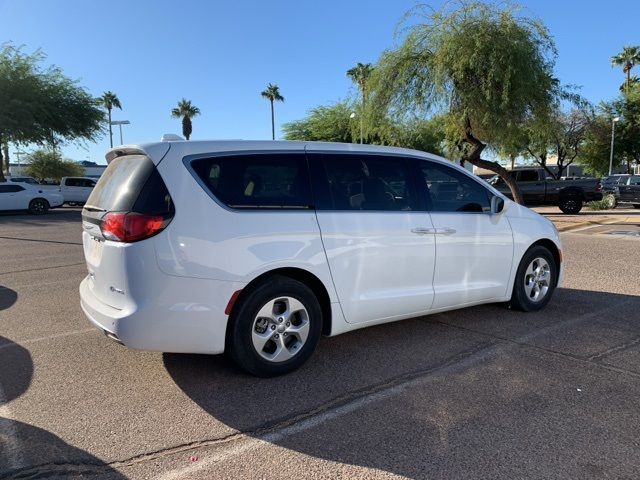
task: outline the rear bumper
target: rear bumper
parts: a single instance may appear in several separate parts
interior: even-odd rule
[[[234,291],[243,287],[234,283],[165,276],[167,286],[154,297],[143,303],[128,302],[126,307],[120,310],[105,304],[94,295],[88,285],[89,277],[82,281],[79,288],[82,308],[88,319],[108,336],[128,347],[136,349],[165,352],[218,354],[224,351],[227,320],[224,310],[229,299]]]

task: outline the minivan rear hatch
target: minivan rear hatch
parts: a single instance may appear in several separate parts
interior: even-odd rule
[[[112,159],[90,195],[82,211],[83,239],[83,247],[89,275],[88,287],[98,300],[114,308],[123,309],[127,305],[129,288],[128,281],[128,271],[138,258],[143,257],[141,249],[153,248],[153,243],[144,241],[159,233],[170,223],[175,211],[171,197],[164,182],[153,161],[146,155],[140,152],[128,154]]]

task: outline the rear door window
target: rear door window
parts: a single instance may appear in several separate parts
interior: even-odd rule
[[[319,193],[317,201],[317,209],[340,211],[367,210],[374,211],[407,211],[416,210],[417,200],[408,162],[404,157],[385,155],[335,153],[311,154],[310,161],[313,165],[314,175],[321,177],[314,180],[319,184],[315,190]],[[325,185],[320,184],[321,179]]]
[[[0,193],[14,193],[25,190],[24,188],[18,185],[0,185]]]
[[[244,209],[305,209],[312,208],[311,192],[305,156],[301,153],[267,153],[263,154],[242,154],[192,160],[191,167],[200,180],[203,187],[207,190],[219,201],[231,208]]]
[[[539,180],[539,176],[538,171],[534,170],[520,170],[522,171],[517,171],[517,175],[516,180],[520,182],[528,182],[537,181]]]

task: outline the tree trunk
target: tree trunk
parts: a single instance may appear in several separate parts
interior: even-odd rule
[[[186,140],[189,140],[192,133],[192,125],[191,120],[188,116],[184,116],[182,120],[182,131],[184,136]]]
[[[8,141],[5,141],[2,145],[2,152],[4,156],[4,164],[6,173],[8,174],[10,169],[9,147]]]
[[[270,100],[271,109],[271,113],[272,133],[272,140],[275,140],[275,126],[274,107],[274,101],[272,100]]]
[[[481,154],[486,145],[476,138],[473,134],[471,128],[470,120],[466,118],[465,133],[466,136],[465,141],[472,147],[472,151],[462,157],[462,162],[467,161],[474,165],[491,171],[499,175],[505,182],[510,189],[514,201],[519,204],[524,204],[523,198],[520,190],[515,180],[509,171],[498,163],[494,161],[485,160],[481,158]]]
[[[6,180],[4,175],[2,166],[4,165],[2,148],[1,150],[0,148],[0,182],[4,182]],[[3,144],[3,136],[1,130],[0,133],[0,145]],[[9,173],[7,168],[7,174]]]
[[[108,108],[108,117],[109,129],[110,143],[110,147],[113,148],[113,136],[112,131],[111,108]]]

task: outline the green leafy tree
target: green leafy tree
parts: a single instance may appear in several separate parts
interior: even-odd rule
[[[54,146],[64,142],[80,139],[92,141],[103,133],[103,123],[104,115],[93,97],[74,80],[67,78],[57,66],[43,67],[45,56],[40,50],[32,54],[25,54],[22,49],[9,44],[3,44],[0,48],[0,144],[11,142],[16,145],[33,144]],[[0,167],[0,182],[5,179]],[[0,166],[4,156],[0,149]]]
[[[369,63],[365,64],[358,62],[357,65],[346,71],[347,76],[357,85],[361,95],[360,122],[360,143],[364,143],[364,124],[365,120],[364,118],[366,109],[367,89],[368,82],[373,71],[373,66]]]
[[[554,44],[545,26],[538,21],[521,16],[514,6],[500,9],[494,5],[475,2],[470,3],[448,3],[440,10],[423,10],[420,22],[410,28],[401,47],[383,54],[372,77],[371,100],[377,107],[398,115],[407,115],[411,111],[424,116],[436,110],[444,115],[447,139],[461,154],[461,162],[468,162],[499,174],[510,187],[517,202],[522,200],[518,187],[508,170],[497,162],[480,158],[487,145],[495,150],[521,133],[522,125],[531,117],[548,115],[559,85],[552,74],[556,53]]]
[[[272,138],[272,140],[275,140],[275,125],[274,106],[274,102],[278,101],[283,102],[285,101],[284,97],[280,93],[278,85],[269,83],[266,89],[261,92],[261,96],[269,100],[270,101],[271,111]]]
[[[316,141],[339,142],[352,143],[354,138],[350,115],[353,110],[351,105],[346,102],[340,102],[327,106],[321,106],[311,109],[306,118],[283,124],[284,139],[289,140]]]
[[[625,93],[628,93],[631,86],[631,72],[634,66],[638,65],[640,62],[640,47],[636,46],[625,46],[621,52],[611,58],[612,67],[623,67],[623,73],[626,74],[625,89]]]
[[[631,174],[633,170],[633,165],[640,165],[640,87],[636,86],[631,88],[627,94],[622,95],[614,101],[604,104],[603,108],[605,116],[610,119],[616,116],[620,117],[620,121],[616,125],[615,137],[614,156],[618,159],[621,164],[625,164],[627,169],[627,173]]]
[[[106,91],[102,96],[98,98],[99,103],[107,110],[108,114],[109,137],[110,139],[110,147],[113,148],[113,144],[112,121],[112,109],[115,108],[122,109],[121,103],[119,99],[116,94],[110,91]]]
[[[583,166],[586,173],[596,176],[602,176],[607,175],[609,167],[611,132],[611,126],[612,118],[602,113],[600,113],[590,121],[586,130],[585,141],[577,160],[578,163]],[[619,156],[614,156],[613,166],[617,168],[620,164],[620,160]]]
[[[40,181],[48,179],[53,179],[59,183],[62,177],[69,176],[80,176],[84,175],[84,168],[77,163],[72,161],[63,159],[58,151],[52,150],[36,150],[27,157],[26,174],[35,178]]]
[[[191,119],[200,114],[199,108],[193,105],[190,100],[183,99],[179,101],[177,107],[173,108],[170,115],[174,118],[182,118],[182,132],[184,137],[189,140],[192,133],[192,123]]]
[[[584,103],[578,108],[574,108],[567,112],[563,112],[559,109],[555,110],[553,114],[543,121],[533,121],[527,130],[526,153],[553,178],[560,179],[568,167],[576,161],[586,140],[589,123],[593,117],[593,112],[590,105]],[[555,172],[548,167],[547,160],[549,155],[555,156],[557,169]]]
[[[306,118],[283,124],[284,138],[287,140],[318,141],[353,143],[358,137],[358,130],[351,118],[354,106],[348,102],[339,102],[333,105],[316,107],[310,111]],[[396,146],[420,150],[444,156],[444,124],[442,116],[427,120],[416,118],[399,123],[387,118],[377,118],[368,128],[368,142],[374,144]]]

